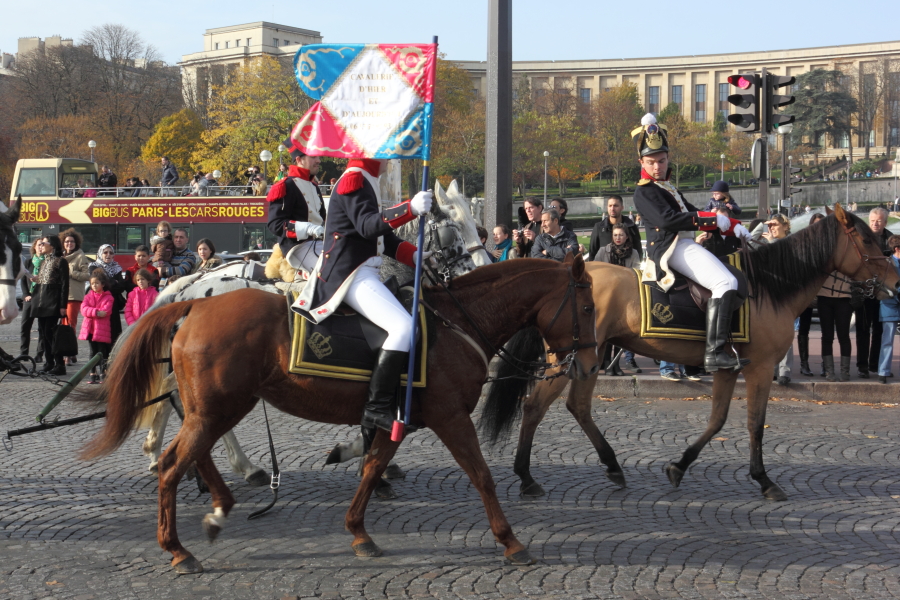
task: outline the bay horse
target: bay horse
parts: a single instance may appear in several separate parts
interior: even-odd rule
[[[158,543],[173,556],[172,565],[178,573],[200,573],[203,567],[179,542],[176,529],[176,487],[190,465],[194,463],[212,493],[213,513],[205,515],[203,525],[210,539],[216,539],[235,500],[211,459],[210,451],[215,441],[247,415],[261,398],[285,413],[317,422],[358,425],[368,389],[367,383],[289,374],[290,342],[284,298],[250,288],[215,297],[176,303],[144,314],[118,353],[103,389],[84,392],[107,402],[105,426],[81,452],[86,461],[112,452],[124,442],[161,374],[160,362],[171,345],[171,358],[186,416],[181,428],[159,461]],[[435,322],[435,338],[427,358],[427,387],[417,390],[411,422],[432,429],[462,467],[481,496],[493,534],[505,548],[504,556],[515,564],[531,564],[534,560],[515,536],[502,510],[470,416],[477,405],[488,368],[484,355],[490,356],[522,326],[535,326],[564,359],[566,369],[572,380],[588,378],[600,371],[594,336],[594,304],[590,289],[591,281],[581,257],[568,256],[565,261],[522,259],[487,266],[455,279],[452,298],[440,288],[426,287],[425,300],[439,318]],[[351,547],[358,556],[379,556],[381,552],[364,528],[364,513],[373,488],[398,447],[384,431],[379,431],[364,465],[362,479],[346,515],[345,524],[354,537]],[[451,322],[473,339],[478,349],[447,325]]]
[[[23,198],[19,195],[14,205],[4,213],[0,213],[0,324],[7,324],[11,322],[17,317],[19,312],[16,297],[15,287],[19,279],[25,275],[22,259],[22,245],[16,234],[15,225],[19,218]]]
[[[866,223],[837,204],[833,214],[803,230],[771,244],[742,252],[750,290],[750,343],[735,345],[740,356],[751,360],[743,370],[747,391],[747,424],[750,436],[750,474],[759,484],[766,500],[787,500],[785,492],[767,476],[763,461],[762,444],[767,406],[774,368],[793,344],[795,318],[812,302],[828,275],[835,270],[856,281],[865,280],[868,292],[882,298],[900,292],[897,274]],[[689,365],[703,365],[705,342],[642,338],[638,275],[633,270],[603,263],[589,262],[586,267],[595,284],[593,290],[596,313],[596,337],[601,348],[605,342],[648,357]],[[551,404],[560,396],[568,382],[563,378],[539,382],[525,400],[513,471],[521,478],[520,495],[533,498],[545,494],[530,472],[530,454],[535,432]],[[720,431],[726,420],[738,373],[722,370],[714,373],[711,414],[704,432],[685,450],[680,460],[666,464],[665,471],[672,485],[678,487],[687,469],[697,458],[702,448]],[[573,380],[566,405],[593,444],[611,482],[624,487],[625,477],[613,451],[591,417],[591,401],[597,381],[596,375],[584,380]],[[520,380],[502,380],[492,384],[485,404],[481,429],[495,442],[506,434],[515,419],[504,419],[501,426],[491,420],[500,407],[515,407],[507,396],[522,397],[528,392],[527,382]],[[506,348],[521,359],[540,356],[545,346],[534,330],[518,333]],[[505,362],[499,365],[498,378],[513,374]]]

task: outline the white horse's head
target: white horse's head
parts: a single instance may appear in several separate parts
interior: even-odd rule
[[[466,249],[471,256],[476,266],[484,266],[492,263],[490,256],[481,242],[476,228],[476,224],[471,212],[469,204],[460,191],[457,182],[452,180],[446,191],[441,188],[440,182],[436,182],[435,196],[443,211],[458,225],[460,233],[466,245]]]
[[[0,213],[0,324],[7,324],[17,317],[19,312],[16,300],[15,288],[20,278],[24,275],[26,271],[22,262],[22,246],[18,239],[15,228],[15,224],[19,218],[22,200],[20,195],[11,209],[4,213]]]

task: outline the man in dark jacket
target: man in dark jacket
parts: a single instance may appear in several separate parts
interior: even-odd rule
[[[551,259],[562,262],[568,253],[577,254],[579,251],[577,237],[569,230],[561,227],[559,223],[560,217],[556,209],[549,208],[543,211],[541,217],[541,233],[536,237],[532,248],[531,257]]]
[[[588,260],[593,261],[598,251],[612,242],[612,227],[620,222],[625,225],[633,248],[642,254],[641,238],[638,228],[630,218],[622,214],[623,208],[622,196],[610,195],[607,201],[608,216],[594,226],[591,238]]]
[[[746,363],[724,350],[729,338],[733,310],[739,307],[737,296],[737,279],[718,259],[693,240],[693,231],[718,229],[730,235],[750,236],[739,221],[721,214],[701,212],[685,200],[682,194],[669,182],[668,151],[665,127],[658,124],[654,115],[649,113],[642,118],[641,126],[631,132],[637,147],[642,176],[634,195],[635,207],[641,215],[645,226],[648,258],[644,265],[643,282],[654,283],[666,293],[673,286],[677,272],[709,289],[712,295],[708,302],[707,317],[707,341],[704,365],[707,371],[713,372],[722,369],[738,372]]]
[[[98,188],[117,188],[117,175],[111,171],[107,165],[103,165],[101,168],[101,173],[98,179]],[[100,191],[97,196],[114,196],[116,192],[110,191]]]
[[[289,138],[282,143],[288,150],[294,162],[289,168],[288,176],[275,183],[268,192],[267,199],[269,203],[268,229],[279,238],[277,242],[285,258],[293,268],[312,272],[315,266],[322,249],[322,241],[317,241],[323,237],[326,214],[324,202],[320,191],[314,179],[320,168],[320,158],[316,156],[308,156]]]
[[[541,230],[540,223],[540,216],[543,209],[543,205],[541,200],[537,198],[526,198],[524,202],[523,208],[520,208],[519,223],[520,228],[514,232],[514,240],[517,246],[517,254],[521,257],[530,257],[535,238],[539,235]]]
[[[179,176],[176,166],[169,160],[169,158],[165,156],[161,158],[162,171],[162,175],[160,183],[161,187],[165,188],[174,186],[177,183]],[[162,190],[160,195],[172,195],[165,190]]]
[[[858,377],[868,380],[870,371],[877,371],[883,328],[883,324],[879,319],[880,301],[876,299],[863,299],[862,305],[855,309],[856,321],[857,361]],[[888,241],[893,234],[885,228],[889,214],[887,210],[877,206],[869,212],[869,225],[878,240],[884,255],[889,257],[892,253]]]

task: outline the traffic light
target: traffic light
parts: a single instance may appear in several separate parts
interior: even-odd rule
[[[798,183],[801,178],[792,176],[796,173],[800,172],[803,169],[799,168],[788,167],[783,169],[781,180],[781,185],[782,199],[788,198],[794,194],[802,191],[802,189],[790,187],[795,183]]]
[[[776,132],[779,126],[789,124],[795,122],[795,117],[776,113],[775,111],[781,107],[795,103],[795,97],[790,95],[782,95],[777,93],[780,88],[794,84],[796,80],[791,76],[779,76],[768,73],[766,87],[766,100],[765,104],[766,116],[765,124],[767,123],[771,131]]]
[[[735,106],[735,112],[727,117],[728,122],[732,123],[737,131],[752,133],[760,131],[760,110],[759,106],[760,94],[760,77],[756,74],[739,74],[727,77],[728,83],[738,88],[739,92],[728,96],[727,101]]]

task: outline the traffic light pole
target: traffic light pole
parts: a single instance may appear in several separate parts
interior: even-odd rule
[[[768,178],[768,137],[769,125],[767,116],[768,98],[767,71],[765,67],[761,69],[760,82],[760,99],[762,104],[760,111],[761,150],[759,164],[759,184],[758,207],[757,218],[766,220],[766,211],[769,205],[768,196],[769,183]]]

